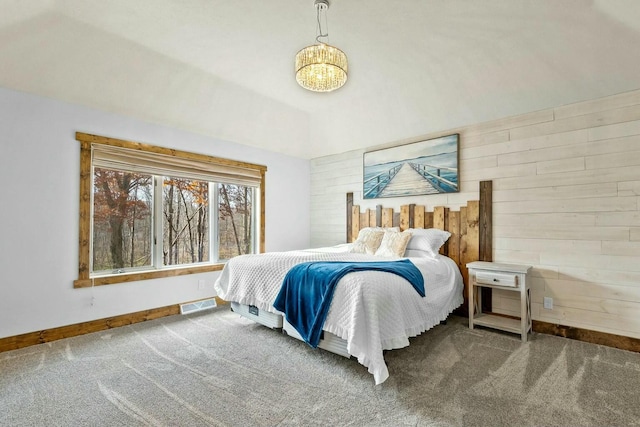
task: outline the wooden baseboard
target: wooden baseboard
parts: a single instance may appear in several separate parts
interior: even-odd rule
[[[640,339],[607,333],[556,324],[533,320],[532,328],[535,332],[558,336],[577,340],[590,343],[597,344],[640,353]]]
[[[532,329],[534,332],[557,336],[576,340],[620,349],[640,353],[640,339],[618,335],[573,327],[550,323],[536,320],[532,320]],[[490,314],[515,319],[519,319],[519,317],[505,314],[487,312]]]
[[[12,337],[0,338],[0,352],[14,350],[30,346],[86,334],[160,318],[173,315],[180,314],[180,304],[151,309],[133,313],[60,327],[13,336]],[[215,298],[218,305],[227,304],[227,302],[217,297]]]
[[[180,314],[180,304],[173,305],[102,319],[24,334],[0,339],[0,352],[14,350],[30,346],[100,331],[169,316]],[[640,353],[640,339],[544,322],[533,320],[532,325],[533,332],[548,334],[606,346]],[[218,306],[229,303],[215,296]]]

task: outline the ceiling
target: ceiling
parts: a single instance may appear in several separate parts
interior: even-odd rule
[[[295,82],[293,64],[296,51],[314,42],[316,32],[314,0],[0,0],[0,86],[163,124],[220,139],[263,148],[306,159],[415,138],[425,134],[628,91],[640,88],[640,0],[332,0],[328,15],[329,41],[344,51],[349,59],[349,80],[343,88],[331,93],[308,93]]]

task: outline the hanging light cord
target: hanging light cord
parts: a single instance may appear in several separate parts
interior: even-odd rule
[[[322,32],[322,27],[321,23],[320,14],[321,9],[325,10],[322,5],[318,5],[316,6],[317,14],[317,29],[318,34],[316,37],[316,41],[319,43],[323,43],[328,44],[328,25],[326,17],[326,11],[325,14],[325,26],[327,27],[327,31],[324,35]],[[327,38],[326,42],[322,42],[319,38]]]

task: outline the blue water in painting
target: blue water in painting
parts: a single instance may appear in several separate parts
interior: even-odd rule
[[[365,199],[375,198],[389,179],[388,172],[396,166],[400,166],[406,162],[416,163],[426,165],[455,168],[455,171],[441,170],[440,176],[458,186],[458,175],[457,171],[458,163],[457,152],[452,152],[428,156],[424,156],[413,159],[383,163],[364,167],[364,177],[363,193]],[[440,193],[454,192],[458,189],[435,181],[437,180],[430,179],[432,183]],[[378,182],[383,183],[378,188],[374,189]],[[436,173],[436,169],[427,168],[431,172]]]

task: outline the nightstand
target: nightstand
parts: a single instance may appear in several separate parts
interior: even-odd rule
[[[473,329],[474,325],[478,325],[497,329],[520,334],[523,342],[527,342],[527,334],[531,329],[530,286],[527,280],[527,275],[532,266],[512,264],[476,261],[467,264],[469,275],[469,328]],[[480,303],[482,291],[485,287],[520,293],[521,319],[516,319],[490,314],[483,313]]]

